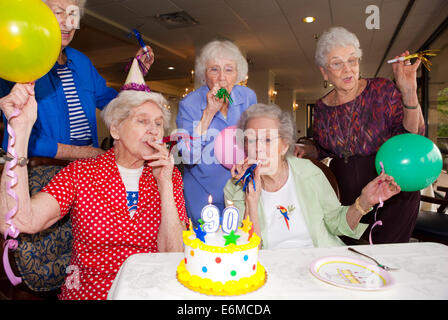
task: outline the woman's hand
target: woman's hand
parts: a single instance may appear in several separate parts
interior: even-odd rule
[[[198,135],[202,135],[206,133],[216,113],[222,109],[222,107],[226,105],[224,98],[220,99],[215,96],[220,88],[218,84],[215,84],[213,88],[209,90],[207,94],[206,93],[207,104],[206,108],[205,108],[200,121],[198,125],[194,129]]]
[[[380,202],[380,198],[384,202],[401,191],[401,188],[398,186],[393,177],[386,174],[383,171],[379,176],[374,179],[365,186],[362,191],[359,199],[360,205],[364,210]]]
[[[37,103],[35,99],[34,87],[34,83],[26,84],[16,83],[9,94],[0,100],[0,107],[5,116],[13,128],[24,128],[31,130],[37,117]],[[17,110],[21,111],[19,115],[10,120],[11,116]]]
[[[149,161],[149,165],[153,168],[153,174],[159,186],[164,186],[168,184],[172,184],[172,177],[174,165],[174,160],[173,156],[166,147],[166,144],[160,144],[154,141],[149,141],[148,139],[147,144],[156,150],[156,152],[149,156],[143,157]]]
[[[207,105],[206,109],[210,114],[214,116],[217,112],[221,110],[221,108],[225,105],[224,98],[219,99],[216,95],[220,87],[218,83],[216,83],[213,88],[212,87],[206,95],[207,101]]]
[[[402,94],[403,98],[403,102],[405,105],[414,106],[418,105],[417,88],[417,70],[421,63],[421,59],[417,59],[413,65],[410,60],[402,61],[397,62],[392,64],[393,71],[397,86]],[[397,58],[409,55],[409,51],[405,51],[399,56],[394,57]]]
[[[142,62],[144,66],[146,71],[144,74],[144,76],[148,73],[151,66],[154,62],[155,58],[152,48],[148,46],[145,47],[148,51],[146,54],[143,49],[144,48],[140,48],[137,52],[135,57]]]
[[[247,185],[246,192],[246,202],[256,207],[258,203],[261,193],[261,179],[259,169],[257,166],[254,171],[254,175],[255,189],[252,181]],[[242,163],[232,166],[231,171],[231,176],[235,183],[243,176],[246,171],[254,162],[250,161],[246,158]],[[244,179],[240,183],[244,184]]]

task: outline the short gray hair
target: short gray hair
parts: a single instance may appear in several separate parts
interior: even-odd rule
[[[352,45],[355,49],[357,58],[362,58],[362,51],[360,47],[359,39],[352,33],[342,27],[333,27],[324,32],[319,38],[317,44],[315,54],[315,61],[318,66],[323,67],[326,65],[326,60],[329,53],[334,49],[340,47],[346,47]]]
[[[288,152],[290,154],[292,154],[295,148],[296,134],[295,125],[293,120],[291,114],[281,109],[278,105],[272,104],[267,104],[259,103],[251,106],[243,112],[238,123],[238,128],[244,132],[246,131],[248,122],[252,119],[259,118],[270,118],[278,121],[278,131],[280,138],[282,138],[289,147]]]
[[[68,0],[71,2],[76,3],[76,4],[79,8],[80,17],[82,17],[84,13],[85,5],[87,1],[88,0]],[[49,1],[47,0],[41,0],[45,3],[46,3]]]
[[[164,130],[166,133],[169,129],[171,114],[168,108],[168,103],[161,93],[129,90],[120,92],[118,96],[109,103],[101,112],[101,116],[109,130],[112,125],[118,126],[120,123],[128,117],[133,109],[147,102],[153,102],[159,107],[163,114],[163,122]]]
[[[238,73],[236,82],[238,83],[245,80],[248,72],[248,64],[246,59],[243,55],[238,47],[233,43],[229,41],[214,40],[205,45],[201,50],[199,55],[196,59],[195,66],[195,75],[197,80],[202,84],[205,82],[206,63],[212,60],[223,59],[227,59],[235,62],[237,67],[237,71]]]

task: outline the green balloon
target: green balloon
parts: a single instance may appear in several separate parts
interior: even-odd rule
[[[441,153],[437,146],[429,139],[420,135],[407,133],[395,136],[386,141],[379,149],[375,161],[375,165],[378,175],[382,170],[380,162],[382,162],[386,174],[392,176],[400,187],[402,191],[417,191],[425,188],[434,182],[439,176],[442,170],[443,162]]]

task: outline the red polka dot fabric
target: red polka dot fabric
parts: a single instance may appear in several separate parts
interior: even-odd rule
[[[131,220],[126,203],[126,192],[115,161],[113,148],[106,153],[95,158],[78,160],[72,163],[58,173],[54,178],[42,191],[51,194],[59,203],[62,216],[70,212],[73,228],[73,242],[72,255],[69,270],[71,271],[61,289],[60,299],[106,299],[108,291],[122,263],[130,256],[137,253],[158,252],[157,245],[157,238],[159,226],[161,219],[161,204],[157,184],[150,166],[145,165],[139,184],[139,198],[137,211]],[[174,188],[174,196],[179,218],[187,224],[187,217],[183,193],[183,184],[181,175],[178,169],[174,167],[172,179]]]

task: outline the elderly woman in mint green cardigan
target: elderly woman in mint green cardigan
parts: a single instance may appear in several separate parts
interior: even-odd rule
[[[224,190],[225,199],[233,202],[245,218],[249,215],[256,233],[262,237],[262,248],[267,249],[302,247],[327,247],[345,245],[337,236],[343,235],[359,239],[368,226],[360,223],[361,217],[368,212],[372,206],[378,203],[380,198],[385,201],[401,191],[392,177],[383,173],[366,185],[352,206],[342,206],[323,172],[309,160],[293,157],[295,128],[290,115],[275,105],[256,104],[247,109],[241,116],[238,126],[244,133],[244,148],[248,156],[243,163],[236,165],[231,169],[232,177],[227,183]],[[255,189],[252,181],[243,192],[243,183],[235,184],[249,166],[258,161],[254,174]]]

